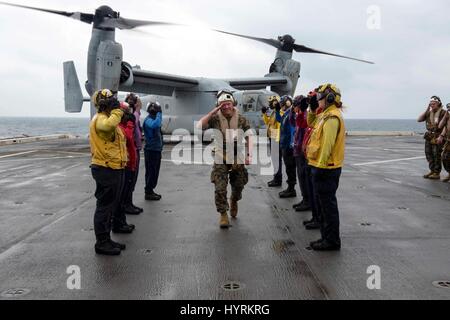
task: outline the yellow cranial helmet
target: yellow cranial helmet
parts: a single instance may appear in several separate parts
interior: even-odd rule
[[[281,99],[278,95],[273,95],[271,96],[270,96],[268,100],[269,104],[269,105],[275,102],[276,100],[279,104],[280,103]]]
[[[336,85],[327,83],[319,87],[317,94],[317,100],[319,101],[326,98],[326,102],[329,104],[335,103],[339,105],[341,104],[341,92],[339,88]]]
[[[92,98],[95,106],[98,108],[100,100],[106,100],[114,96],[114,95],[111,90],[107,89],[104,89],[97,91],[93,94]]]

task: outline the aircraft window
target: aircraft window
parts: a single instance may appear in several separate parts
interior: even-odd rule
[[[243,104],[243,111],[246,112],[254,112],[256,108],[255,103],[256,105],[256,100],[254,97],[250,96],[248,98],[247,96],[244,100],[246,103]]]
[[[167,103],[165,106],[166,111],[167,110],[169,110],[169,105]]]
[[[250,103],[248,104],[244,104],[243,107],[244,112],[251,112],[255,111],[254,106],[254,105]]]

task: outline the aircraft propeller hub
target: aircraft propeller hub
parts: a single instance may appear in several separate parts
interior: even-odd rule
[[[280,36],[277,38],[284,44],[289,44],[293,45],[295,43],[295,39],[290,35],[286,34],[288,35]]]
[[[95,14],[93,19],[94,27],[96,28],[108,30],[114,30],[114,26],[106,26],[102,23],[107,19],[116,19],[120,18],[120,13],[113,10],[111,7],[107,6],[100,6],[100,7],[96,9]]]
[[[120,15],[119,12],[115,12],[111,7],[107,6],[100,6],[100,7],[96,9],[95,15],[104,18],[106,17],[111,18],[119,18]]]

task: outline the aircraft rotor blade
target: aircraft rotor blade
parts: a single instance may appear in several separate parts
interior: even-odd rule
[[[94,19],[94,15],[93,14],[89,14],[78,12],[70,12],[40,8],[21,5],[4,2],[0,1],[0,4],[9,6],[21,8],[33,10],[49,13],[65,16],[77,20],[90,24],[92,23]]]
[[[110,18],[106,19],[102,22],[100,24],[101,27],[110,28],[117,28],[123,30],[127,30],[132,29],[143,26],[169,25],[172,25],[181,26],[181,24],[171,23],[170,22],[154,21],[139,20],[129,19],[120,17],[118,18]]]
[[[276,48],[279,49],[281,48],[281,44],[280,41],[273,39],[260,38],[256,37],[248,36],[234,33],[213,29],[213,31],[234,36],[240,37],[257,41],[267,44]]]
[[[374,64],[374,62],[364,60],[350,57],[336,54],[331,53],[323,51],[318,50],[301,45],[294,44],[294,49],[296,52],[307,53],[315,53],[333,56],[342,58],[349,59],[361,62],[370,64]]]

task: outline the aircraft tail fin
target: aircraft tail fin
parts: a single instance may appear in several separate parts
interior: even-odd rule
[[[90,101],[90,98],[84,97],[82,93],[81,88],[73,61],[68,61],[63,63],[64,75],[64,89],[65,107],[65,111],[69,113],[77,113],[81,112],[82,106],[84,101]]]

